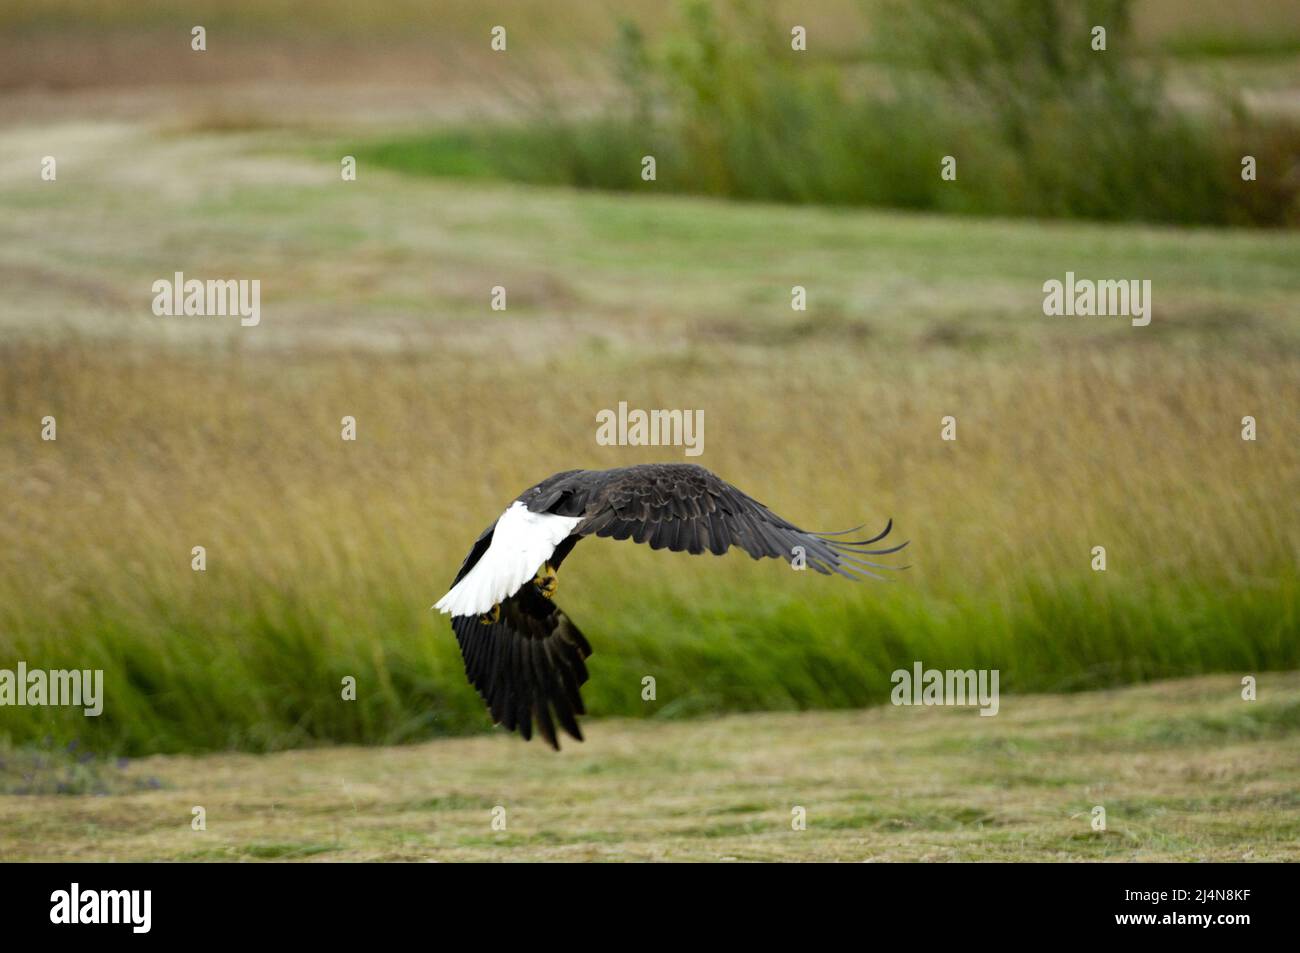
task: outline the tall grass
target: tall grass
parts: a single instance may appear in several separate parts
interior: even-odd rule
[[[1223,225],[1280,225],[1300,223],[1300,180],[1288,172],[1300,159],[1300,128],[1291,119],[1256,119],[1232,101],[1179,110],[1168,101],[1160,71],[1139,56],[1131,25],[1131,0],[1001,0],[973,5],[960,0],[921,0],[884,4],[876,16],[874,41],[860,50],[872,66],[790,49],[790,36],[760,3],[688,0],[677,29],[652,45],[633,21],[625,21],[613,61],[620,94],[603,114],[575,117],[543,97],[536,118],[521,125],[453,130],[362,145],[359,152],[385,166],[429,174],[474,174],[614,190],[654,190],[784,202],[882,206],[977,214]],[[1252,183],[1240,179],[1243,155],[1254,155],[1262,172]],[[1090,48],[1092,25],[1107,26],[1106,51]],[[642,156],[656,157],[656,181],[640,179]],[[957,159],[956,180],[940,177],[943,157]]]
[[[1283,423],[1272,419],[1263,444],[1240,441],[1238,413],[1296,388],[1295,367],[1280,357],[1226,361],[1211,348],[1025,359],[1004,352],[956,363],[926,351],[869,375],[817,343],[769,352],[791,386],[755,391],[753,369],[728,369],[724,347],[678,367],[615,357],[618,378],[648,406],[703,406],[714,429],[702,461],[800,524],[826,529],[893,516],[912,565],[891,584],[854,585],[744,558],[693,558],[605,540],[581,544],[561,573],[559,599],[596,646],[586,693],[592,714],[677,716],[730,709],[858,706],[887,699],[890,673],[919,659],[929,666],[1000,668],[1004,690],[1075,689],[1215,670],[1251,672],[1300,665],[1296,529],[1277,509],[1293,496],[1300,459]],[[508,376],[437,354],[302,356],[288,365],[275,354],[217,361],[207,353],[122,345],[95,349],[69,342],[5,347],[0,444],[6,511],[0,526],[0,664],[104,669],[107,701],[99,719],[53,708],[0,709],[0,730],[11,738],[134,753],[220,748],[270,749],[321,741],[389,742],[483,728],[488,720],[466,680],[446,621],[430,611],[475,535],[523,486],[556,469],[671,458],[672,452],[594,446],[594,411],[610,403],[609,380],[588,372],[597,355],[516,367]],[[938,440],[938,417],[955,408],[963,428],[955,445]],[[47,412],[59,418],[58,441],[41,443],[34,424]],[[344,412],[358,417],[360,440],[341,442],[337,423]],[[1108,572],[1090,571],[1091,546],[1107,546]],[[207,572],[190,569],[192,546],[207,547]],[[643,676],[657,677],[658,700],[641,700]],[[357,678],[357,701],[341,700],[341,680]]]

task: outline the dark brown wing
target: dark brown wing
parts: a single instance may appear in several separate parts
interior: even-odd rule
[[[471,616],[454,617],[451,622],[459,643],[468,677],[486,703],[494,721],[530,740],[535,721],[538,733],[558,750],[556,724],[577,740],[583,740],[576,715],[586,714],[579,690],[589,677],[584,661],[592,654],[590,644],[562,611],[529,584],[501,603],[499,619],[488,625]]]
[[[824,574],[834,572],[852,579],[862,576],[880,577],[870,569],[894,569],[862,557],[895,553],[907,544],[877,549],[866,548],[886,537],[893,525],[891,520],[882,532],[867,540],[838,539],[857,530],[834,533],[808,533],[780,517],[755,500],[702,467],[688,464],[654,464],[613,471],[582,500],[584,521],[575,527],[574,534],[626,539],[676,551],[722,554],[735,544],[755,558],[772,557],[792,561],[801,550],[808,566]]]

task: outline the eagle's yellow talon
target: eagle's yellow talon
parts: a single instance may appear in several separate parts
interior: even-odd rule
[[[489,625],[497,622],[500,616],[501,608],[499,602],[488,612],[479,616],[479,623]]]
[[[533,583],[546,598],[553,599],[558,587],[556,571],[548,561],[538,571],[534,578]]]

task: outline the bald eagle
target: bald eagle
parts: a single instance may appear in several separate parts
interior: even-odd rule
[[[527,489],[478,537],[445,595],[433,607],[450,616],[469,679],[483,698],[494,722],[531,739],[534,721],[539,734],[558,750],[556,723],[574,739],[583,740],[576,715],[586,714],[579,690],[589,677],[585,663],[592,650],[584,636],[554,601],[557,569],[579,541],[588,536],[630,539],[660,549],[722,555],[735,544],[755,558],[799,559],[821,574],[881,578],[869,570],[892,568],[862,558],[898,552],[906,543],[886,548],[867,549],[890,533],[892,519],[877,536],[859,541],[841,538],[862,528],[835,533],[805,532],[704,468],[693,464],[651,464],[600,471],[572,470],[558,473]]]

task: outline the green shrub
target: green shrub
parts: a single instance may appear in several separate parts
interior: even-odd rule
[[[1135,58],[1130,27],[1131,0],[992,0],[974,5],[960,0],[912,0],[882,5],[870,61],[846,64],[790,49],[789,37],[757,3],[736,0],[719,8],[705,0],[687,0],[679,27],[652,50],[635,24],[623,24],[613,60],[621,92],[602,115],[574,119],[550,103],[523,126],[451,133],[358,149],[382,165],[431,174],[489,174],[520,181],[614,190],[645,189],[777,202],[880,206],[960,213],[1222,225],[1286,225],[1300,221],[1300,176],[1286,174],[1300,159],[1300,129],[1285,122],[1263,123],[1235,105],[1188,115],[1169,104],[1160,72]],[[1249,154],[1260,160],[1260,181],[1242,183],[1240,157]],[[639,178],[642,155],[655,155],[658,175],[653,185]],[[958,159],[957,181],[944,181],[939,174],[944,155]],[[1107,26],[1106,51],[1091,49],[1092,24]]]

